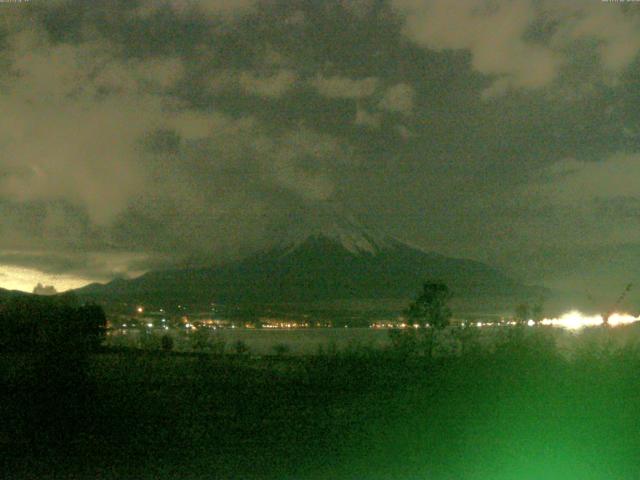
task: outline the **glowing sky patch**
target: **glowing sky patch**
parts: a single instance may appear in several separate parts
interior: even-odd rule
[[[37,283],[54,286],[58,292],[81,287],[96,280],[73,275],[57,274],[50,274],[34,269],[19,267],[8,265],[0,265],[0,288],[12,290],[18,290],[28,292],[32,292]]]

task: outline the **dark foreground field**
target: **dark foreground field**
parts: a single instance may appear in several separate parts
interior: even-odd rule
[[[536,332],[524,338],[513,337],[490,351],[474,348],[462,356],[430,359],[409,355],[404,350],[372,351],[366,349],[300,358],[277,357],[257,359],[243,357],[132,351],[108,351],[83,358],[6,354],[1,357],[2,382],[0,386],[2,478],[119,479],[334,479],[591,480],[640,479],[640,351],[635,347],[608,349],[605,342],[580,348],[572,359],[558,353],[549,334]]]

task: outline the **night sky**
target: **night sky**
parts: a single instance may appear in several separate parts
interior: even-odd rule
[[[0,2],[0,287],[31,290],[37,282],[53,283],[58,290],[168,266],[219,263],[267,245],[272,225],[283,220],[292,206],[339,205],[376,228],[430,251],[484,261],[528,282],[562,289],[618,291],[640,275],[640,4],[632,2],[518,0],[351,0],[264,1],[244,0],[103,0]]]

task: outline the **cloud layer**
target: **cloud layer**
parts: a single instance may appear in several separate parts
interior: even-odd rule
[[[394,5],[405,16],[404,34],[419,45],[436,50],[465,50],[470,53],[472,68],[495,79],[485,92],[489,95],[499,94],[510,88],[538,88],[546,86],[557,80],[563,69],[567,68],[575,58],[575,51],[582,46],[593,50],[602,69],[613,79],[631,65],[640,49],[639,21],[637,15],[625,15],[622,9],[602,2],[511,0],[488,1],[478,0],[461,0],[454,5],[445,0],[394,0]]]
[[[640,249],[636,220],[640,115],[634,107],[639,76],[640,26],[637,6],[597,2],[560,2],[525,0],[459,1],[423,0],[303,1],[197,1],[143,0],[132,2],[33,1],[28,3],[0,3],[0,86],[0,265],[99,280],[172,265],[219,263],[269,244],[271,227],[282,222],[294,206],[336,202],[376,226],[426,249],[488,261],[530,281],[553,283],[594,268],[583,260],[596,250],[602,256],[623,244],[629,253]],[[610,277],[640,270],[640,262],[628,262]]]

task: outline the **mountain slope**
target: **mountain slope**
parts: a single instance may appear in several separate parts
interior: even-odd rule
[[[21,296],[32,296],[32,294],[16,290],[10,290],[2,288],[0,288],[0,303],[1,303],[9,299],[10,299]]]
[[[427,279],[446,282],[458,297],[506,296],[522,298],[540,294],[540,290],[524,286],[483,263],[425,252],[390,238],[380,238],[367,233],[345,232],[341,230],[328,235],[312,234],[302,239],[285,242],[240,261],[213,268],[181,269],[151,272],[132,280],[117,280],[105,285],[94,284],[77,290],[81,296],[104,300],[144,301],[148,302],[205,303],[212,301],[231,303],[288,303],[353,299],[401,299],[413,297]]]

